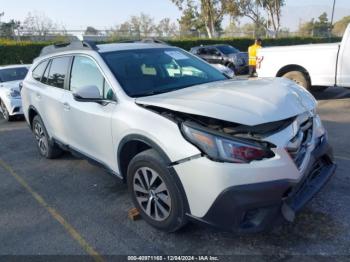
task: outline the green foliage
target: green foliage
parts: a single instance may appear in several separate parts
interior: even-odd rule
[[[348,24],[350,23],[350,16],[345,16],[340,20],[335,23],[332,30],[332,33],[337,36],[342,36],[344,33]]]
[[[42,48],[51,43],[43,43],[21,42],[17,42],[10,40],[0,40],[0,65],[17,64],[23,63],[28,64],[32,63],[33,59],[39,55]]]
[[[228,44],[233,46],[237,48],[242,51],[246,52],[248,48],[255,41],[251,38],[231,38],[209,39],[204,39],[191,38],[187,39],[172,40],[166,42],[170,43],[169,44],[180,47],[186,50],[190,50],[191,47],[203,45],[224,44]],[[338,37],[329,38],[303,37],[286,37],[288,38],[265,39],[263,41],[263,46],[267,47],[268,46],[277,46],[294,45],[316,43],[338,42],[342,39]]]
[[[41,49],[45,46],[52,44],[52,42],[32,42],[28,41],[24,42],[18,42],[4,39],[0,39],[0,65],[24,63],[31,63],[40,53]],[[188,50],[195,46],[203,45],[222,44],[229,44],[243,51],[247,51],[249,45],[253,43],[253,38],[232,38],[210,39],[205,39],[189,38],[187,39],[181,39],[168,41],[169,44]],[[263,42],[263,46],[295,45],[299,44],[333,42],[337,42],[342,39],[338,37],[330,38],[317,38],[307,37],[303,38],[299,37],[288,38],[266,39]]]

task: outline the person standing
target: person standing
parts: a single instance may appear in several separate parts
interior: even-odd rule
[[[252,77],[256,76],[257,55],[257,51],[262,47],[262,41],[259,37],[258,39],[256,39],[254,44],[250,46],[249,46],[248,50],[249,60],[249,76]]]

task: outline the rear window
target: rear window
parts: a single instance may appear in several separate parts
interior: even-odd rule
[[[0,82],[6,82],[22,80],[24,79],[28,71],[29,70],[25,67],[20,67],[18,68],[14,68],[4,69],[0,70]]]
[[[65,79],[68,71],[68,69],[70,62],[71,57],[62,57],[58,58],[55,58],[52,60],[50,69],[47,81],[48,85],[50,85],[59,88],[64,88]]]

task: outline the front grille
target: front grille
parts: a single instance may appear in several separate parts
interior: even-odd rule
[[[304,122],[300,125],[299,130],[297,134],[290,142],[287,148],[288,152],[298,168],[300,168],[301,167],[306,155],[308,147],[308,145],[312,139],[313,131],[313,118],[309,118]]]

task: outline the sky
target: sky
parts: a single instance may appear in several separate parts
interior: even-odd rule
[[[35,12],[44,13],[56,23],[64,25],[67,30],[71,30],[76,29],[81,30],[90,25],[98,29],[108,29],[127,20],[132,15],[137,15],[142,12],[151,15],[157,21],[163,18],[167,17],[175,21],[182,14],[170,0],[100,0],[97,1],[89,0],[0,0],[0,12],[5,12],[5,16],[2,18],[2,22],[13,18],[22,22],[29,12]],[[333,0],[286,0],[286,7],[284,13],[284,18],[282,21],[282,26],[291,28],[296,30],[298,23],[311,19],[309,16],[317,16],[322,10],[330,12]],[[335,21],[345,15],[350,15],[350,0],[336,0]]]

